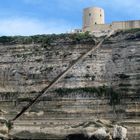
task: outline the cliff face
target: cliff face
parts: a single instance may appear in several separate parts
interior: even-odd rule
[[[85,125],[85,123],[94,122],[96,119],[110,121],[111,124],[117,124],[124,125],[128,130],[128,138],[131,140],[138,140],[140,137],[140,64],[140,30],[129,30],[131,31],[119,32],[113,35],[103,43],[100,49],[91,54],[73,68],[61,81],[56,84],[54,88],[40,98],[36,104],[35,104],[17,120],[15,122],[10,134],[22,138],[30,137],[34,138],[41,137],[45,138],[52,137],[64,136],[77,131],[81,131],[86,128],[79,128],[80,125]],[[1,116],[7,119],[11,119],[34,97],[55,78],[61,73],[82,54],[83,54],[93,47],[100,38],[87,38],[83,41],[74,41],[65,37],[65,39],[61,38],[57,38],[48,44],[37,43],[23,44],[1,44],[0,47],[0,110]],[[94,130],[97,127],[93,127]]]

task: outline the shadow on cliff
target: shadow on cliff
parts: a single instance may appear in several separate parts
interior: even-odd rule
[[[85,134],[71,134],[67,136],[66,139],[67,140],[101,140],[99,139],[94,136],[89,137],[84,135]],[[107,138],[105,139],[101,139],[104,140],[110,140]]]

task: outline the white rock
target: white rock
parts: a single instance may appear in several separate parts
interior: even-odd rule
[[[39,111],[37,114],[37,116],[43,116],[44,115],[44,111]]]
[[[97,130],[92,134],[89,135],[89,137],[95,136],[96,138],[101,140],[104,139],[110,135],[106,132],[106,128],[104,127],[103,127]]]
[[[127,135],[127,129],[121,126],[115,125],[113,131],[113,138],[119,138],[121,140],[125,140]]]

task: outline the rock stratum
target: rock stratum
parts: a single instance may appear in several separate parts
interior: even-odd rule
[[[73,67],[74,68],[50,90],[45,94],[30,108],[20,117],[14,122],[9,132],[7,131],[10,137],[18,139],[61,139],[59,140],[65,139],[74,134],[86,134],[90,135],[101,130],[104,132],[104,128],[113,135],[113,127],[116,125],[122,126],[127,129],[127,138],[130,140],[140,140],[140,29],[121,31],[115,33],[105,40],[101,47],[97,50],[89,55],[79,63]],[[65,70],[80,56],[96,45],[103,37],[97,38],[86,34],[84,37],[76,35],[55,35],[49,36],[49,39],[45,36],[22,37],[17,41],[16,37],[12,40],[5,41],[6,37],[0,38],[0,110],[1,122],[0,133],[5,135],[6,127],[2,126],[4,123],[4,119],[9,120],[17,115],[27,103],[31,102],[33,98],[55,79],[60,74]]]

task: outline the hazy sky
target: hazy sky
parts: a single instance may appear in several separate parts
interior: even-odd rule
[[[112,21],[133,20],[137,19],[138,21],[140,18],[140,0],[2,0],[0,6],[0,35],[29,35],[38,34],[59,33],[69,31],[74,28],[81,28],[82,26],[82,16],[83,8],[95,6],[101,7],[105,9],[106,22],[109,23]]]

